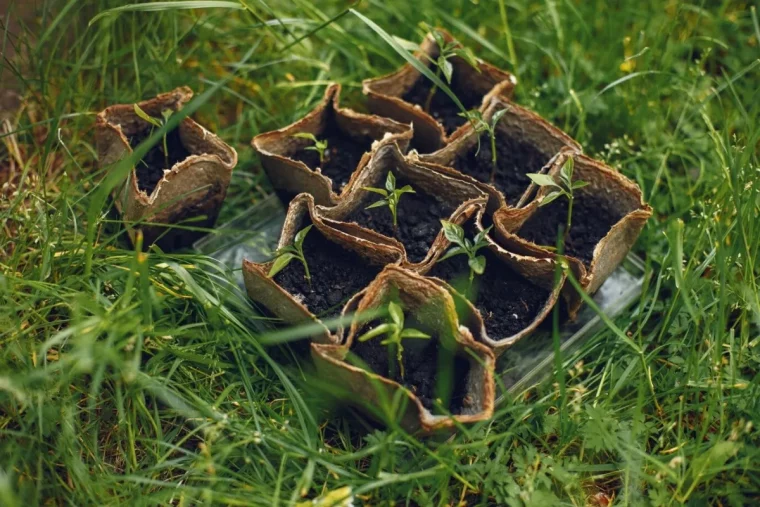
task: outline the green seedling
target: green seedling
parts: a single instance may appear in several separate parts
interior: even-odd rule
[[[294,258],[303,264],[305,272],[305,277],[311,286],[311,277],[308,265],[303,252],[303,246],[306,236],[313,226],[313,224],[300,230],[295,237],[292,245],[281,248],[276,252],[275,260],[269,272],[268,276],[271,278],[286,267]]]
[[[468,258],[468,265],[470,269],[469,276],[470,286],[474,279],[475,274],[480,275],[484,273],[486,265],[486,258],[482,255],[478,255],[478,251],[488,245],[487,236],[492,227],[491,226],[477,233],[473,239],[465,238],[465,233],[462,227],[454,223],[445,220],[441,220],[445,236],[453,245],[437,262],[440,262],[458,255],[466,255]]]
[[[567,218],[565,228],[565,236],[569,233],[572,221],[572,215],[574,200],[574,191],[588,185],[588,182],[577,180],[573,182],[574,159],[570,156],[561,168],[558,180],[556,180],[549,175],[533,173],[526,174],[530,179],[540,187],[549,187],[550,191],[545,195],[538,206],[545,206],[557,199],[564,196],[568,201],[568,207]]]
[[[409,328],[404,328],[404,313],[400,305],[392,301],[388,305],[388,310],[390,317],[390,322],[383,323],[370,330],[358,338],[358,342],[365,342],[379,336],[386,336],[381,342],[381,344],[390,348],[395,347],[395,354],[399,369],[400,377],[404,379],[403,352],[404,348],[402,343],[404,339],[429,339],[431,336],[417,329]]]
[[[382,195],[384,198],[366,207],[367,209],[386,206],[390,209],[393,220],[393,227],[397,229],[397,209],[401,196],[406,193],[416,193],[410,185],[406,185],[398,190],[396,187],[396,180],[392,171],[389,171],[385,183],[385,189],[370,187],[363,187],[364,190]]]
[[[437,77],[443,76],[447,83],[451,85],[454,69],[450,59],[457,56],[459,57],[479,72],[478,61],[473,52],[468,48],[463,47],[456,41],[446,42],[444,35],[439,31],[423,25],[428,30],[438,46],[439,53],[436,59],[429,58],[430,62],[435,68],[435,73]],[[437,90],[437,85],[434,83],[426,99],[424,106],[424,111],[429,112],[433,97]]]
[[[134,104],[134,111],[139,117],[149,123],[153,126],[159,128],[163,127],[167,123],[173,112],[171,109],[166,109],[162,110],[162,119],[158,119],[150,116],[137,104]],[[164,133],[162,141],[166,169],[169,169],[169,156],[167,142],[167,133]]]
[[[325,160],[325,155],[328,148],[328,140],[319,140],[314,134],[304,132],[302,133],[293,134],[292,137],[310,140],[314,143],[312,146],[308,146],[304,149],[318,152],[320,164],[323,164]]]
[[[496,137],[496,127],[501,119],[508,110],[507,108],[494,112],[490,122],[486,121],[479,110],[473,110],[458,114],[468,120],[473,126],[477,134],[487,132],[489,136],[492,156],[492,167],[489,182],[494,183],[497,164]],[[480,138],[478,135],[478,147],[476,156],[480,149]]]

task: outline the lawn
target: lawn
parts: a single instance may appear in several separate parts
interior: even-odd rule
[[[19,0],[0,16],[15,32],[1,32],[0,88],[14,87],[25,100],[19,113],[8,117],[0,170],[0,505],[122,505],[331,505],[334,500],[358,505],[749,505],[760,497],[760,299],[758,292],[760,177],[760,22],[752,2],[433,0],[396,1],[258,0],[145,3],[139,11],[107,12],[126,3],[116,0],[38,0],[33,13]],[[197,93],[195,118],[239,151],[239,161],[219,223],[225,222],[272,192],[250,143],[254,135],[290,124],[318,103],[329,81],[343,84],[343,102],[362,111],[361,80],[395,70],[404,60],[361,16],[402,39],[420,40],[422,22],[447,28],[482,57],[518,76],[515,101],[540,113],[583,145],[585,150],[637,182],[654,212],[633,250],[645,260],[647,279],[641,297],[563,362],[547,381],[504,399],[489,422],[463,427],[455,435],[418,439],[396,427],[380,428],[355,411],[340,407],[288,345],[263,346],[263,324],[235,285],[233,275],[214,259],[191,253],[136,252],[130,245],[108,193],[119,180],[98,170],[93,133],[94,114],[110,104],[131,103],[186,84]]]

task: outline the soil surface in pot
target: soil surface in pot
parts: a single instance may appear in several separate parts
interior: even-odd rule
[[[486,269],[483,275],[476,275],[470,288],[469,283],[469,269],[466,255],[458,255],[435,264],[427,274],[447,281],[461,293],[466,295],[479,311],[485,323],[487,334],[494,340],[510,337],[528,327],[543,308],[550,296],[550,291],[533,284],[512,269],[491,252],[481,249],[478,253],[486,256]]]
[[[163,150],[163,140],[161,139],[152,147],[135,167],[137,178],[138,188],[150,195],[164,175],[164,170],[172,168],[175,164],[184,160],[192,154],[185,147],[181,141],[178,127],[167,134],[166,140],[168,155],[168,162]],[[133,150],[151,135],[152,129],[146,129],[129,138],[129,142]]]
[[[371,229],[384,235],[398,239],[405,247],[408,259],[412,262],[420,262],[425,258],[432,244],[442,227],[440,221],[450,217],[454,209],[434,196],[420,191],[414,193],[408,193],[401,196],[397,209],[397,228],[394,228],[391,210],[386,206],[368,209],[365,207],[382,198],[378,194],[372,194],[366,198],[360,207],[349,215],[345,221],[355,222],[364,227]],[[407,184],[401,177],[397,176],[396,188],[400,188]]]
[[[572,220],[570,233],[565,241],[565,253],[581,260],[587,267],[591,264],[594,249],[598,243],[623,216],[608,200],[596,197],[586,193],[576,196],[573,208]],[[518,232],[519,236],[538,245],[549,246],[555,246],[557,241],[558,227],[566,222],[568,203],[566,198],[559,198],[546,206],[538,208],[537,212],[525,222]]]
[[[452,164],[454,168],[482,182],[494,185],[505,197],[508,204],[515,206],[530,184],[527,173],[538,173],[550,158],[531,144],[517,140],[497,130],[496,141],[496,148],[497,160],[493,183],[490,178],[493,170],[490,136],[487,132],[480,135],[480,150],[477,143],[466,152],[457,156]]]
[[[380,271],[380,267],[371,265],[359,255],[328,240],[314,227],[309,231],[304,242],[304,253],[311,275],[311,284],[306,278],[303,264],[294,258],[287,267],[274,276],[274,281],[301,302],[315,315],[321,317],[331,317],[339,315],[343,305],[349,298],[367,286]]]
[[[464,117],[459,116],[461,110],[447,94],[438,88],[433,95],[429,108],[426,112],[442,124],[447,135],[452,133],[467,121]],[[421,75],[409,91],[402,96],[402,100],[419,106],[424,110],[431,90],[433,86],[432,81]],[[469,89],[463,89],[456,85],[456,79],[449,87],[468,111],[480,107],[484,96]]]
[[[339,193],[348,182],[352,174],[357,167],[364,153],[370,151],[373,139],[368,136],[359,135],[355,138],[341,131],[334,119],[330,118],[326,123],[324,130],[315,137],[321,141],[328,141],[324,162],[320,163],[318,151],[303,148],[290,155],[293,159],[304,163],[310,168],[314,170],[321,167],[321,172],[332,180],[332,187],[334,192]],[[307,146],[313,146],[312,141],[307,141]]]
[[[439,362],[441,347],[436,336],[429,339],[408,339],[403,342],[404,349],[402,359],[404,366],[405,377],[401,378],[394,348],[391,357],[387,347],[381,344],[383,337],[377,337],[364,342],[355,341],[350,351],[363,360],[371,370],[404,386],[417,396],[425,407],[433,413],[442,413],[434,401],[441,396],[436,391],[436,382],[439,372]],[[469,361],[462,356],[446,354],[452,363],[447,372],[450,376],[452,390],[447,412],[460,415],[465,407],[464,400],[467,394],[467,379],[470,369]],[[360,331],[358,337],[383,322],[374,321]],[[405,325],[410,328],[422,329],[410,321]],[[394,361],[393,374],[390,373],[389,361]]]

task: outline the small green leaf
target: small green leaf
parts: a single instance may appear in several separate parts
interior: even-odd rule
[[[296,235],[294,239],[294,243],[300,251],[306,236],[313,226],[313,223],[304,228],[299,231]]]
[[[381,207],[388,206],[389,202],[388,200],[384,199],[382,199],[371,204],[364,209],[369,209]]]
[[[486,264],[486,259],[483,255],[468,259],[468,264],[470,268],[474,272],[479,275],[482,275],[485,270]]]
[[[316,144],[318,141],[314,134],[309,133],[305,132],[302,132],[291,135],[291,137],[303,139],[306,139],[312,141]]]
[[[393,38],[399,45],[401,47],[407,51],[414,53],[415,52],[420,51],[420,46],[416,43],[393,35]]]
[[[578,181],[573,182],[573,186],[572,187],[573,189],[577,189],[582,188],[589,185],[589,183],[587,182],[578,180]]]
[[[418,330],[411,328],[407,328],[409,329],[404,329],[401,333],[400,337],[403,338],[430,339],[430,335]]]
[[[441,262],[449,258],[456,256],[456,255],[467,254],[467,251],[463,247],[459,246],[455,246],[450,249],[440,258],[439,258],[437,262]]]
[[[388,305],[389,314],[392,320],[399,328],[403,328],[404,320],[404,314],[402,308],[395,302],[391,301]]]
[[[494,113],[491,119],[491,125],[493,129],[507,112],[508,112],[509,108],[504,108]]]
[[[160,128],[162,125],[160,121],[152,117],[145,112],[138,104],[134,104],[134,110],[137,115],[142,119],[147,122],[155,126]]]
[[[439,47],[439,49],[442,53],[446,46],[446,42],[444,37],[442,33],[437,30],[432,30],[431,35]]]
[[[487,245],[487,236],[492,228],[494,226],[490,226],[485,229],[477,233],[474,239],[474,242],[476,246],[481,244],[482,243],[486,243]]]
[[[458,48],[453,50],[453,53],[467,62],[468,64],[479,72],[480,70],[477,58],[473,52],[468,48]]]
[[[560,171],[561,174],[565,179],[569,186],[572,181],[572,178],[574,170],[574,159],[571,157],[569,157],[564,164]]]
[[[375,337],[385,334],[390,331],[394,327],[390,324],[386,323],[378,326],[372,329],[359,337],[358,340],[360,342],[364,342],[369,340]]]
[[[561,191],[553,191],[543,197],[539,204],[539,208],[540,207],[547,205],[555,200],[561,196],[564,195]]]
[[[395,176],[392,171],[389,171],[386,179],[385,186],[385,187],[388,192],[392,192],[395,190],[396,186],[396,180]]]
[[[460,245],[463,243],[464,236],[464,232],[463,228],[459,225],[445,220],[441,220],[442,225],[446,239],[453,243]]]
[[[293,245],[289,245],[278,249],[275,253],[275,257],[289,252],[292,253],[297,253],[296,249]]]
[[[286,253],[276,258],[269,272],[268,277],[271,278],[273,277],[288,265],[292,260],[296,258],[296,255],[291,253]]]
[[[526,174],[533,182],[542,187],[547,186],[554,186],[554,187],[558,186],[554,179],[550,176],[545,174],[531,173]]]
[[[442,57],[439,57],[439,65],[446,80],[450,84],[452,79],[453,73],[453,65],[449,61]]]
[[[371,192],[382,195],[382,196],[386,197],[388,196],[388,192],[386,190],[373,187],[362,187],[362,189]]]
[[[416,193],[416,192],[410,185],[406,185],[403,187],[395,191],[399,196],[406,193]]]
[[[167,108],[167,109],[162,110],[162,113],[161,113],[164,120],[164,123],[166,123],[173,114],[175,112],[172,110]]]

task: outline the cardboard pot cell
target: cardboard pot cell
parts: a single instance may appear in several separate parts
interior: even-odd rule
[[[371,416],[381,420],[395,417],[408,432],[428,433],[453,427],[458,423],[470,423],[486,420],[492,416],[494,403],[494,356],[487,347],[474,341],[472,333],[459,323],[453,298],[446,290],[431,280],[396,266],[388,266],[369,286],[346,305],[343,314],[359,316],[368,311],[385,309],[391,300],[403,308],[406,323],[413,322],[414,327],[430,335],[429,339],[405,339],[403,360],[407,368],[403,379],[394,365],[394,380],[371,369],[370,362],[390,375],[392,361],[396,361],[395,354],[388,356],[380,336],[363,342],[357,341],[368,325],[355,318],[342,344],[312,344],[312,355],[321,378],[333,385],[352,403],[356,404]],[[450,379],[449,389],[436,389],[444,379]],[[380,350],[380,355],[373,359],[365,353],[371,350]],[[363,352],[369,361],[357,361]],[[451,400],[447,407],[441,408],[446,399]],[[395,402],[396,412],[389,408]],[[444,400],[436,407],[437,400]]]
[[[444,241],[440,218],[460,224],[486,204],[487,196],[472,184],[419,164],[404,156],[396,145],[382,145],[373,155],[372,159],[356,176],[349,185],[343,198],[334,207],[318,207],[318,213],[324,218],[336,221],[351,222],[361,225],[364,230],[374,229],[401,246],[404,251],[404,265],[412,267],[422,264],[439,250]],[[409,183],[416,193],[401,195],[398,207],[398,228],[392,228],[391,211],[387,206],[367,210],[368,206],[383,198],[366,187],[384,188],[389,171],[394,173],[398,189]]]
[[[179,156],[171,155],[170,167],[148,173],[143,170],[145,157],[140,163],[140,171],[133,167],[124,183],[114,190],[115,204],[127,226],[130,237],[134,242],[137,229],[143,232],[145,246],[155,242],[166,250],[189,246],[204,233],[170,227],[183,221],[200,217],[204,219],[189,221],[192,227],[210,228],[214,225],[228,188],[232,171],[238,161],[236,151],[190,118],[184,118],[175,130],[166,135],[175,144],[170,144]],[[138,116],[132,103],[108,107],[97,115],[95,131],[99,163],[102,168],[109,168],[133,152],[132,141],[136,145],[149,136],[153,126]],[[139,107],[153,118],[161,118],[164,110],[178,111],[192,96],[192,91],[186,86],[139,103]],[[163,148],[160,140],[147,156]]]
[[[303,192],[313,194],[316,204],[327,205],[336,203],[343,189],[357,169],[365,165],[369,159],[371,150],[384,143],[397,143],[405,152],[412,137],[411,125],[398,123],[390,119],[372,115],[360,114],[349,109],[339,107],[340,84],[332,84],[327,89],[322,102],[302,119],[284,128],[256,136],[252,143],[274,188],[287,200],[293,195]],[[327,139],[328,143],[324,162],[320,161],[318,151],[303,149],[314,145],[313,141],[293,136],[302,133],[312,134],[320,141]]]
[[[414,123],[414,139],[411,147],[422,153],[429,153],[437,150],[460,135],[465,122],[463,118],[456,116],[459,110],[451,111],[444,120],[449,126],[448,131],[440,121],[423,109],[424,103],[418,104],[408,101],[415,99],[414,95],[417,87],[426,86],[432,83],[408,62],[395,72],[381,77],[365,80],[363,84],[364,92],[367,96],[370,110],[379,115],[392,118],[403,123]],[[478,59],[477,70],[460,57],[456,56],[450,59],[453,68],[452,81],[449,87],[457,96],[466,109],[483,109],[490,97],[500,96],[509,97],[516,83],[515,76]],[[416,53],[417,59],[428,65],[439,56],[439,48],[432,35],[428,34],[420,45],[420,51]],[[437,28],[447,42],[451,42],[455,39],[444,30]],[[447,96],[441,102],[447,106],[455,107],[455,103]],[[436,95],[444,93],[439,90]]]
[[[651,207],[644,203],[639,187],[624,176],[600,162],[580,154],[573,154],[574,162],[573,180],[586,181],[589,185],[575,191],[575,204],[565,253],[565,257],[574,275],[587,293],[593,294],[623,260],[632,247],[652,212]],[[544,207],[539,206],[549,189],[545,187],[540,189],[534,200],[521,209],[501,208],[493,216],[496,240],[505,249],[522,255],[547,258],[555,257],[556,253],[548,247],[554,246],[558,226],[566,220],[567,199],[561,198]],[[571,313],[575,313],[581,303],[579,295],[567,284],[565,293]],[[544,231],[554,230],[554,241],[537,241],[542,234],[547,238],[551,235]],[[551,175],[556,177],[564,162],[553,167]],[[582,250],[573,245],[583,245]]]
[[[497,153],[496,170],[492,171],[491,139],[488,132],[477,133],[470,122],[464,126],[461,135],[436,152],[419,156],[419,161],[449,168],[441,170],[461,177],[477,186],[489,195],[488,209],[490,213],[501,207],[510,206],[518,207],[526,203],[535,191],[536,187],[525,174],[530,173],[546,173],[552,168],[561,152],[581,152],[581,146],[569,136],[533,112],[509,101],[495,97],[489,104],[483,116],[484,120],[490,124],[495,113],[506,110],[497,125],[495,138]]]
[[[323,343],[335,342],[335,337],[322,322],[314,309],[328,304],[327,317],[338,317],[346,299],[364,288],[386,264],[400,263],[403,255],[400,245],[378,234],[363,230],[354,225],[337,223],[320,218],[316,212],[313,197],[308,194],[300,194],[290,204],[285,220],[278,249],[292,245],[296,234],[309,224],[314,225],[305,238],[304,250],[312,277],[311,284],[304,284],[304,292],[292,293],[282,286],[283,280],[292,280],[294,276],[304,278],[297,270],[304,271],[301,263],[294,259],[288,266],[273,277],[268,277],[274,261],[261,264],[243,260],[244,281],[249,297],[288,324],[318,323],[321,330],[313,336],[314,340]],[[337,269],[335,276],[323,276],[319,272],[328,265]],[[312,254],[310,248],[321,248],[325,258],[320,266],[315,260],[322,259],[316,251]],[[344,295],[339,292],[352,289],[356,289],[354,293]],[[331,301],[332,294],[337,294],[335,301]],[[328,296],[322,297],[326,291]],[[289,273],[288,269],[296,270]]]
[[[488,245],[477,252],[486,257],[485,273],[474,277],[471,285],[469,281],[469,268],[466,255],[460,255],[438,262],[451,244],[416,271],[436,281],[451,292],[457,302],[461,322],[474,332],[475,338],[492,349],[497,357],[521,339],[533,332],[550,314],[556,303],[565,281],[565,273],[558,273],[556,262],[550,257],[541,258],[519,255],[505,250],[488,237]],[[465,237],[472,239],[476,231],[482,230],[478,216],[477,225],[475,220],[468,222],[473,226],[464,228],[468,233]]]

